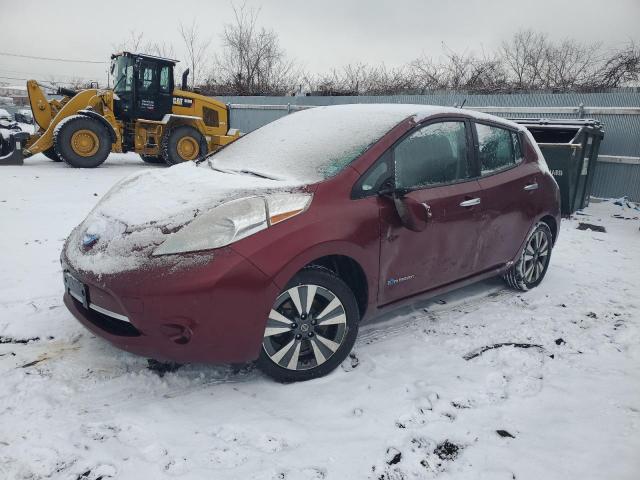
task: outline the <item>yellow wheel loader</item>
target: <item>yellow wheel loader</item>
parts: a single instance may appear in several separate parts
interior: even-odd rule
[[[173,72],[177,61],[149,55],[122,52],[112,55],[111,72],[113,76],[113,88],[106,90],[94,88],[78,91],[59,89],[62,99],[48,100],[37,82],[31,79],[26,83],[37,132],[28,136],[21,132],[2,136],[4,154],[0,152],[0,164],[22,164],[22,159],[41,152],[54,161],[63,161],[72,167],[93,168],[102,164],[110,152],[137,152],[145,162],[174,164],[198,159],[238,138],[239,132],[229,129],[229,113],[225,103],[190,91],[186,87],[189,69],[182,75],[182,89],[175,88]]]

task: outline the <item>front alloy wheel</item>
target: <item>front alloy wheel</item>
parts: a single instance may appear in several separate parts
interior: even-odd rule
[[[299,273],[275,301],[268,317],[263,339],[263,346],[258,365],[267,374],[280,381],[291,381],[306,380],[324,375],[338,366],[350,352],[356,337],[359,314],[354,295],[346,284],[331,271],[316,267],[306,269]]]
[[[539,222],[534,228],[527,238],[524,250],[519,259],[504,276],[505,281],[513,288],[520,290],[527,290],[540,284],[544,277],[548,268],[551,255],[553,238],[549,226],[543,222]]]

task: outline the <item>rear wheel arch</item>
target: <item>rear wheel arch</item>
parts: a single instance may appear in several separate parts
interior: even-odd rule
[[[528,290],[538,285],[544,278],[548,269],[554,241],[551,229],[547,223],[541,219],[535,223],[533,227],[527,236],[522,250],[512,264],[503,274],[503,278],[508,285],[514,289],[524,291]]]
[[[192,125],[188,124],[170,123],[166,127],[161,140],[161,145],[160,149],[162,157],[167,164],[172,165],[178,164],[184,161],[196,160],[205,157],[208,152],[208,148],[206,138],[198,129]],[[189,145],[188,154],[181,155],[180,143],[184,141]],[[190,154],[194,158],[189,158]]]
[[[164,117],[162,121],[165,131],[169,131],[169,130],[183,126],[188,126],[193,128],[197,130],[201,135],[206,136],[205,124],[202,120],[196,117],[177,115],[173,114],[169,114]]]
[[[556,219],[552,216],[550,215],[546,215],[541,218],[540,221],[546,223],[549,228],[551,231],[553,243],[555,245],[558,234],[558,227]]]

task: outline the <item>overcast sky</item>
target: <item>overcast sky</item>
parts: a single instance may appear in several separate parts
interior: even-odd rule
[[[261,8],[259,24],[278,33],[282,48],[307,71],[316,72],[329,70],[352,62],[383,63],[389,66],[400,65],[424,54],[438,56],[444,44],[457,51],[491,50],[519,29],[528,28],[548,33],[550,37],[600,41],[613,48],[630,40],[640,42],[640,0],[391,0],[319,0],[313,1],[274,0],[264,1],[247,0],[247,5]],[[220,37],[224,24],[231,21],[233,14],[230,1],[208,0],[153,1],[143,0],[68,0],[62,1],[0,0],[0,52],[47,57],[107,61],[115,46],[128,36],[130,31],[144,32],[146,40],[173,44],[178,58],[182,57],[183,50],[177,29],[179,22],[190,23],[196,19],[204,35],[211,38],[211,54],[221,45]],[[0,77],[47,79],[48,75],[81,77],[105,81],[106,65],[56,62],[23,59],[0,55]],[[0,82],[24,84],[24,81],[0,78]]]

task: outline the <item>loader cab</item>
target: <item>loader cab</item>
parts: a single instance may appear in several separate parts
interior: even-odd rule
[[[113,76],[113,90],[117,96],[114,102],[115,113],[117,118],[127,120],[141,119],[150,120],[161,120],[165,114],[171,114],[174,85],[173,70],[177,61],[165,58],[148,55],[123,52],[112,55],[111,72]]]

